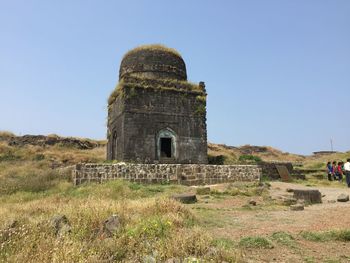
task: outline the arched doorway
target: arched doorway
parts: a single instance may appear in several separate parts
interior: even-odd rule
[[[177,137],[175,132],[169,128],[165,128],[165,129],[160,130],[157,135],[156,141],[157,145],[157,156],[158,160],[163,159],[176,159],[177,155],[177,146],[176,148]]]

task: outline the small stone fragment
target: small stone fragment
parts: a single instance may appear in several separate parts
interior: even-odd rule
[[[113,236],[116,231],[120,228],[120,220],[118,216],[116,215],[112,215],[104,221],[101,225],[98,235],[100,237],[108,238]]]
[[[286,206],[291,205],[292,205],[297,203],[297,199],[296,199],[292,197],[286,197],[284,198],[283,199],[283,205],[288,205]]]
[[[64,215],[56,215],[52,217],[50,221],[50,224],[52,227],[56,236],[60,237],[65,235],[71,232],[71,226],[66,216]]]
[[[256,206],[256,204],[257,204],[255,200],[250,200],[249,203],[251,205]]]
[[[294,204],[296,205],[291,205],[290,208],[290,210],[295,211],[300,211],[304,210],[304,206],[301,204]]]
[[[16,228],[19,224],[20,223],[16,220],[13,220],[9,222],[8,227],[9,228]]]
[[[307,203],[313,204],[316,203],[322,203],[322,199],[321,194],[319,190],[307,189],[308,190],[300,189],[294,189],[293,194],[294,194],[294,198],[303,200]]]
[[[302,199],[298,199],[297,202],[297,204],[300,204],[305,205],[305,201]]]
[[[164,262],[167,263],[181,263],[181,260],[177,258],[171,258],[169,259],[168,259]]]
[[[343,194],[344,193],[340,194],[337,198],[337,201],[340,202],[348,202],[349,200],[349,195]]]
[[[185,194],[181,194],[173,195],[171,198],[182,203],[187,204],[193,203],[197,202],[197,199],[195,194],[187,193],[183,193]]]
[[[152,256],[145,256],[143,259],[143,263],[156,263],[156,259]]]

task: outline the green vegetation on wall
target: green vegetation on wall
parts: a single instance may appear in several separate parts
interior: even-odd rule
[[[172,91],[184,93],[197,93],[196,101],[199,103],[197,112],[200,114],[204,112],[205,114],[206,95],[202,87],[197,84],[192,83],[187,81],[182,81],[170,79],[155,80],[153,79],[136,77],[129,77],[120,81],[110,95],[108,99],[108,107],[109,109],[114,102],[118,96],[122,96],[125,94],[124,90],[128,88],[133,89],[130,94],[136,95],[135,90],[136,88],[141,89],[151,89],[157,91]]]

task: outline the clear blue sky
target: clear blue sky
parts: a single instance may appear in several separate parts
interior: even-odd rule
[[[290,152],[307,154],[317,150],[329,150],[331,137],[334,141],[335,150],[350,150],[350,0],[277,0],[205,1],[201,0],[163,1],[108,1],[70,0],[60,1],[0,0],[0,130],[9,130],[19,134],[51,134],[97,138],[105,138],[106,130],[107,98],[117,82],[119,65],[123,54],[133,47],[143,44],[160,43],[176,49],[182,54],[187,66],[189,79],[194,82],[205,81],[208,93],[207,120],[209,141],[231,145],[269,145]]]

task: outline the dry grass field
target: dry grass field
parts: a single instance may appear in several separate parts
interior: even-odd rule
[[[309,176],[306,181],[297,180],[290,184],[275,182],[226,184],[211,186],[210,192],[206,193],[194,187],[175,185],[143,185],[121,181],[115,181],[102,184],[90,184],[74,187],[70,181],[70,172],[68,168],[63,168],[79,162],[104,162],[105,151],[103,146],[84,149],[59,144],[42,146],[36,145],[26,145],[22,146],[10,145],[3,133],[0,142],[0,262],[261,262],[350,262],[350,230],[349,225],[350,203],[334,203],[337,193],[350,193],[343,183],[330,182],[318,177]],[[282,202],[281,198],[288,194],[285,188],[318,188],[324,196],[322,204],[306,206],[304,211],[290,211],[289,206]],[[116,231],[109,237],[100,234],[102,223],[113,214],[119,217],[119,225]],[[65,215],[70,225],[70,232],[58,236],[52,224],[52,218],[56,215]],[[173,193],[197,192],[198,203],[193,204],[181,204],[169,198]],[[308,157],[288,156],[303,161],[309,167],[322,167],[327,157],[322,159],[312,159]],[[217,146],[216,152],[228,151],[224,146]],[[235,161],[239,160],[239,152],[235,156]],[[345,154],[334,157],[343,158]]]

